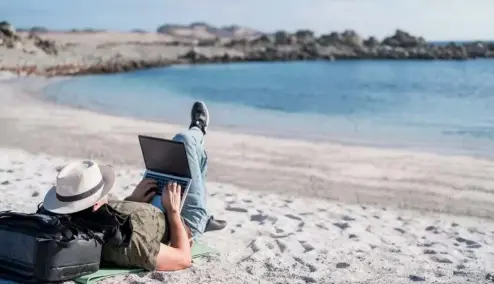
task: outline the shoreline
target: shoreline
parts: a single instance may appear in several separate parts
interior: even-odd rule
[[[208,153],[211,157],[210,179],[215,182],[231,184],[259,192],[265,191],[294,196],[308,196],[351,203],[371,204],[396,208],[431,211],[490,218],[494,215],[494,179],[490,173],[494,168],[494,160],[462,156],[450,156],[412,151],[342,145],[333,143],[304,141],[226,132],[214,129],[214,124],[207,138]],[[32,78],[15,79],[10,84],[0,83],[0,100],[4,102],[0,108],[0,127],[4,134],[0,141],[0,147],[20,148],[32,153],[43,153],[62,156],[100,159],[111,164],[142,166],[136,134],[171,137],[182,130],[182,126],[113,116],[59,105],[42,101],[20,91],[16,84],[29,85],[35,90]],[[42,81],[49,79],[37,78]]]
[[[17,32],[10,25],[0,27],[0,71],[7,71],[22,75],[36,75],[49,77],[58,76],[79,76],[91,74],[119,73],[185,64],[218,64],[238,62],[264,62],[358,60],[465,60],[481,58],[494,58],[494,43],[490,42],[452,43],[444,45],[435,45],[420,37],[398,30],[392,35],[380,41],[374,37],[364,39],[354,31],[334,32],[317,36],[311,31],[299,31],[295,33],[279,32],[272,34],[260,34],[254,37],[240,38],[185,38],[171,34],[160,33],[86,32],[75,33],[31,32]]]
[[[256,118],[260,120],[271,121],[270,127],[262,126],[258,123],[250,124],[236,121],[225,124],[215,125],[215,129],[224,132],[236,134],[246,134],[256,136],[264,136],[272,138],[305,141],[310,142],[335,144],[341,146],[366,147],[379,149],[404,150],[410,152],[428,153],[449,156],[464,156],[482,159],[494,160],[494,154],[489,151],[489,144],[482,141],[472,141],[469,147],[464,146],[468,141],[450,141],[442,134],[438,134],[435,139],[427,136],[420,139],[396,140],[380,137],[376,139],[368,134],[364,134],[345,130],[354,127],[358,127],[358,123],[354,124],[345,124],[345,120],[338,120],[318,129],[312,129],[305,124],[298,125],[297,121],[303,119],[315,124],[326,118],[325,114],[317,113],[310,113],[286,112],[282,110],[267,109],[244,105],[238,105],[234,103],[210,102],[209,106],[213,106],[220,111],[233,108],[240,117],[249,117],[255,115],[263,118]],[[59,102],[57,95],[50,97],[53,93],[45,94],[43,89],[34,97],[43,101],[71,108],[84,109],[92,112],[131,119],[143,120],[155,123],[166,123],[177,124],[184,121],[176,120],[177,113],[160,116],[148,116],[122,111],[110,111],[88,104],[82,105],[69,103],[65,101]],[[65,77],[50,77],[48,85],[57,84],[61,81],[69,80],[74,77],[67,76]],[[386,131],[396,133],[400,125],[388,125]],[[184,98],[173,102],[183,106],[185,101],[193,103],[192,98]],[[411,139],[413,133],[409,130],[401,133]],[[140,70],[138,74],[146,74],[144,70]],[[98,75],[90,74],[95,77],[104,76],[105,74]],[[282,120],[289,121],[288,123],[281,123]],[[372,131],[373,136],[377,133]],[[188,68],[195,65],[188,65]]]

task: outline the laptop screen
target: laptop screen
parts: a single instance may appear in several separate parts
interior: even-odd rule
[[[180,177],[191,178],[189,166],[184,144],[183,143],[165,139],[158,138],[139,135],[139,139],[146,168],[148,170],[156,172]]]

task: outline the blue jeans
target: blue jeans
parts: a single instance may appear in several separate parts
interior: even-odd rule
[[[204,135],[200,129],[196,127],[194,127],[178,134],[172,140],[182,142],[184,143],[190,169],[192,181],[181,212],[181,217],[190,229],[194,240],[199,237],[204,233],[209,217],[208,211],[206,207],[206,201],[207,195],[205,183],[207,172],[207,156],[204,147]]]

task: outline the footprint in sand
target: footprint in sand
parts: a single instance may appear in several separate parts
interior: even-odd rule
[[[333,225],[343,230],[344,230],[350,227],[351,226],[347,223],[333,223]]]
[[[315,225],[317,226],[317,227],[324,230],[329,230],[329,228],[324,224],[320,223]]]
[[[311,251],[315,249],[315,247],[309,243],[308,243],[305,241],[299,241],[299,242],[304,249],[304,253],[310,252]]]
[[[342,220],[345,221],[355,221],[356,219],[352,217],[346,215],[342,217]]]
[[[454,270],[453,273],[454,276],[462,276],[464,277],[468,276],[468,273],[464,271],[458,270]]]
[[[426,249],[422,252],[425,254],[436,254],[438,253],[434,250],[430,249]]]
[[[302,259],[298,257],[293,257],[294,260],[304,266],[312,273],[317,271],[317,267],[312,264],[308,263]]]
[[[289,218],[293,220],[296,220],[300,221],[304,220],[300,217],[292,214],[285,214],[285,217]]]
[[[248,211],[247,209],[240,207],[233,207],[228,205],[225,209],[227,211],[242,213],[247,213]]]
[[[253,251],[251,252],[255,253],[261,250],[261,249],[257,241],[255,240],[254,240],[247,246]]]
[[[461,237],[457,237],[456,240],[457,242],[461,243],[465,243],[469,249],[476,249],[481,247],[481,245],[475,241],[466,239]]]
[[[425,281],[425,277],[423,277],[415,275],[409,275],[409,280],[410,280],[414,282],[420,282]]]
[[[432,261],[439,263],[449,264],[454,263],[451,260],[445,257],[433,256],[431,258]]]
[[[150,278],[153,280],[156,280],[160,282],[160,283],[164,283],[165,282],[165,278],[163,273],[158,272],[154,272],[150,274]]]
[[[345,262],[340,262],[336,264],[336,268],[341,269],[347,268],[351,265]]]
[[[275,240],[275,242],[277,245],[281,253],[284,253],[286,251],[287,247],[288,247],[286,243],[281,240],[277,240],[279,239]]]
[[[255,214],[250,216],[250,221],[254,222],[258,222],[262,224],[263,224],[266,219],[268,219],[269,216],[268,215],[260,214]]]
[[[401,228],[395,228],[393,229],[401,233],[402,234],[404,234],[406,231]]]

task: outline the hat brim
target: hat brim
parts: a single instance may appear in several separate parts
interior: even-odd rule
[[[58,214],[69,214],[78,212],[82,211],[91,207],[100,200],[109,194],[115,183],[115,174],[112,168],[108,166],[103,166],[99,165],[103,180],[104,184],[98,192],[84,199],[72,202],[63,202],[57,199],[56,194],[56,186],[52,187],[47,193],[44,199],[43,204],[44,209],[50,212]]]

